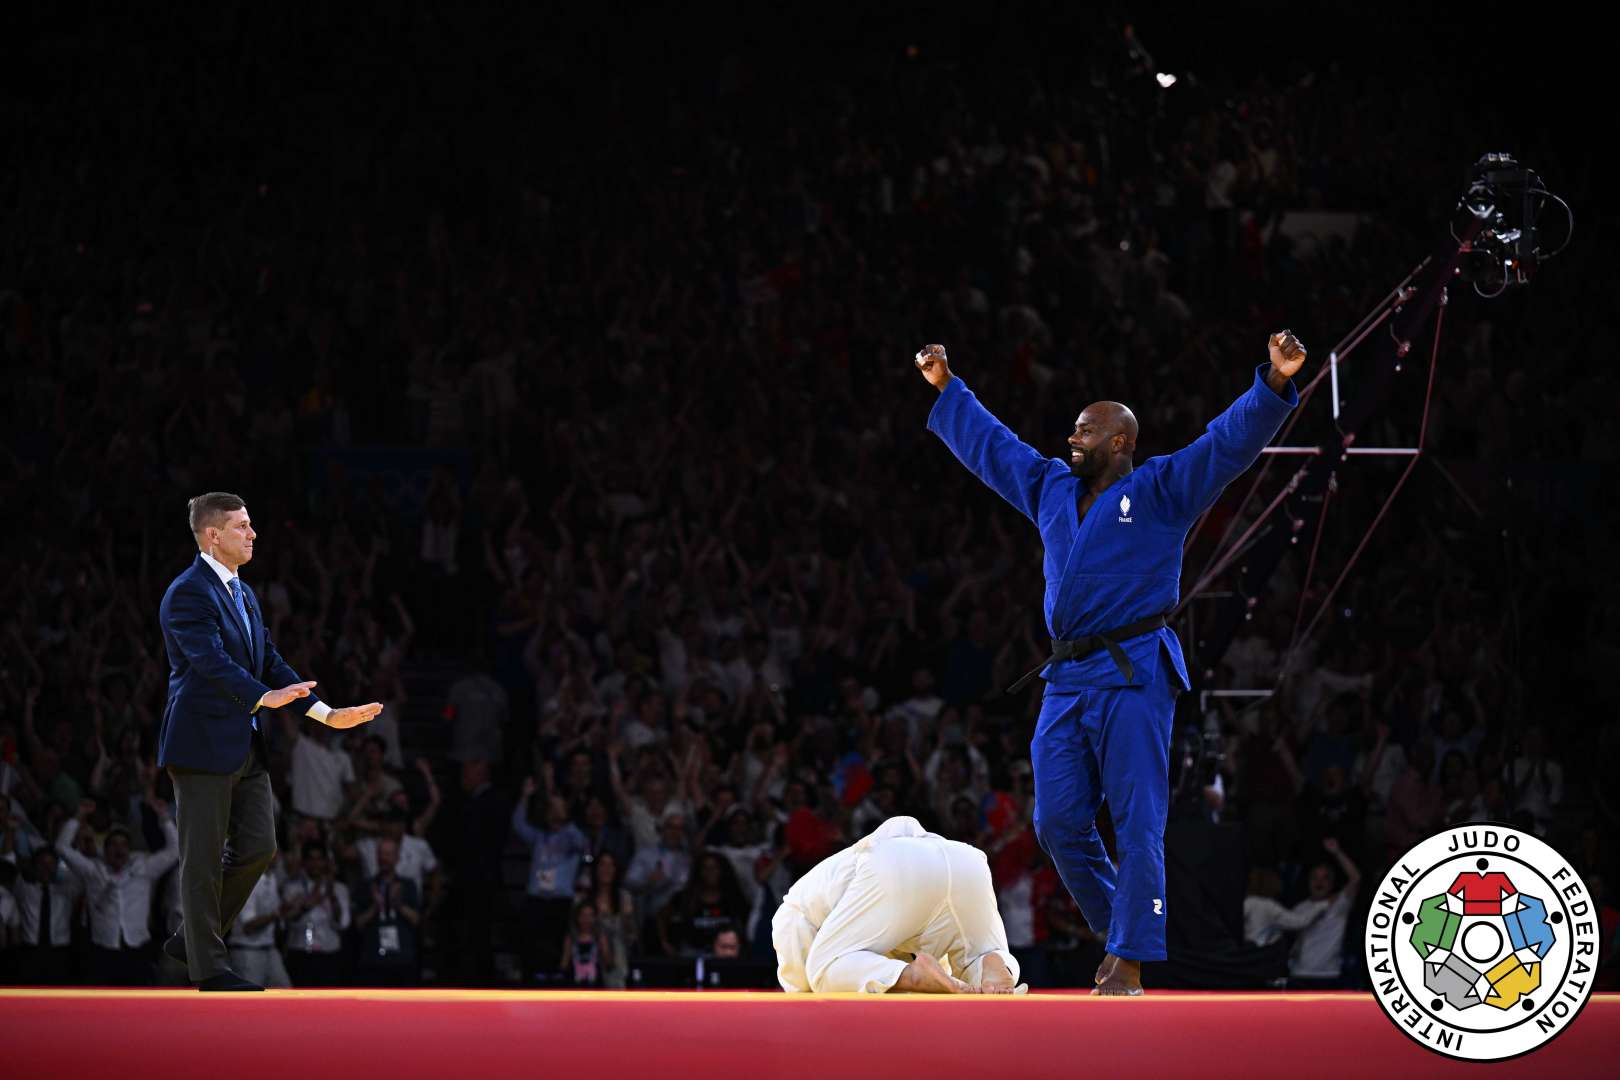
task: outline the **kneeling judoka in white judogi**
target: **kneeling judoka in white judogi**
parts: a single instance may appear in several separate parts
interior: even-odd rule
[[[891,990],[954,993],[1014,993],[1020,966],[1009,950],[985,855],[976,848],[926,832],[912,816],[889,818],[866,838],[822,861],[791,886],[772,922],[779,981],[787,992],[886,992]],[[946,957],[951,971],[945,971],[936,958]]]

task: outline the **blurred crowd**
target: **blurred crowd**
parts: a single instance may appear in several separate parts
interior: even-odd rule
[[[871,47],[784,86],[769,57],[738,51],[666,85],[603,81],[588,50],[515,62],[511,28],[469,13],[379,10],[358,50],[339,14],[309,31],[230,5],[193,21],[36,26],[37,91],[12,103],[0,223],[0,486],[12,523],[0,542],[0,982],[181,982],[154,945],[179,921],[170,788],[154,757],[167,671],[155,615],[161,591],[195,554],[183,522],[187,497],[212,489],[242,494],[262,540],[246,570],[282,655],[331,702],[384,701],[379,720],[343,735],[291,714],[268,726],[282,851],[229,935],[236,970],[275,985],[643,985],[706,968],[769,980],[769,916],[795,876],[896,813],[988,852],[1010,940],[1037,984],[1082,985],[1102,951],[1034,840],[1028,747],[1038,695],[1001,692],[1044,653],[1037,537],[924,431],[932,396],[908,359],[925,340],[947,343],[954,368],[1025,441],[1054,454],[1088,400],[1120,398],[1141,417],[1143,457],[1181,447],[1250,382],[1268,332],[1289,325],[1318,357],[1439,241],[1475,139],[1393,99],[1442,92],[1326,61],[1160,82],[1134,27],[1105,22],[1074,38],[1065,64],[1021,64],[1036,30],[1006,28],[971,70],[928,46]],[[1267,981],[1357,986],[1355,918],[1391,858],[1444,823],[1512,821],[1559,844],[1598,895],[1615,879],[1617,807],[1602,780],[1620,759],[1620,729],[1601,675],[1616,651],[1614,579],[1601,574],[1616,508],[1592,497],[1614,465],[1613,369],[1579,362],[1609,319],[1578,245],[1526,293],[1490,304],[1454,295],[1422,465],[1310,641],[1294,642],[1295,619],[1355,551],[1396,473],[1370,458],[1340,477],[1314,580],[1289,560],[1223,657],[1194,657],[1208,688],[1281,688],[1265,699],[1183,697],[1175,776],[1178,818],[1243,833],[1250,887],[1240,934],[1278,957]],[[1422,393],[1393,401],[1377,440],[1410,444]],[[1242,480],[1188,547],[1194,571],[1233,518]],[[1568,160],[1556,183],[1576,203],[1590,170]],[[1620,913],[1603,905],[1606,980]],[[1315,235],[1288,227],[1297,212],[1338,224]]]

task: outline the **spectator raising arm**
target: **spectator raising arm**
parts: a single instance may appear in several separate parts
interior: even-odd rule
[[[1322,839],[1322,846],[1334,859],[1345,876],[1345,883],[1339,894],[1352,902],[1359,888],[1361,876],[1358,868],[1343,850],[1335,838],[1330,837]]]

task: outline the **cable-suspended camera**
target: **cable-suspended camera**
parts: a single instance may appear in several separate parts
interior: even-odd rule
[[[1452,237],[1462,244],[1462,254],[1455,276],[1472,284],[1480,297],[1495,298],[1512,287],[1527,285],[1540,266],[1565,250],[1573,233],[1573,215],[1566,201],[1547,190],[1538,174],[1505,153],[1489,153],[1481,157],[1470,170],[1469,187],[1457,206],[1458,212],[1452,226]],[[1564,223],[1557,249],[1545,252],[1542,217],[1548,206],[1554,203],[1563,210]],[[1478,222],[1478,231],[1471,240],[1463,240],[1473,222]]]
[[[1200,697],[1268,697],[1274,689],[1215,687],[1217,665],[1239,627],[1252,618],[1271,573],[1289,550],[1299,550],[1307,560],[1282,671],[1294,672],[1310,639],[1424,453],[1449,287],[1453,281],[1467,281],[1487,300],[1529,282],[1541,266],[1569,246],[1574,217],[1567,203],[1547,189],[1538,174],[1506,154],[1486,154],[1470,169],[1468,186],[1450,223],[1450,241],[1420,263],[1327,353],[1327,361],[1299,392],[1300,402],[1257,471],[1200,573],[1186,589],[1176,612],[1183,642],[1189,642]],[[1361,455],[1401,457],[1407,462],[1361,540],[1324,594],[1313,594],[1319,541],[1342,471]],[[1416,437],[1405,446],[1370,446],[1361,436],[1372,431],[1387,402],[1398,391],[1423,401]],[[1288,445],[1288,439],[1316,388],[1327,381],[1332,426],[1315,445]],[[1256,516],[1245,514],[1280,457],[1303,461]],[[1563,222],[1541,220],[1553,203],[1562,210]],[[1200,614],[1193,602],[1202,598],[1211,602]],[[1356,352],[1354,369],[1346,379],[1350,353]]]

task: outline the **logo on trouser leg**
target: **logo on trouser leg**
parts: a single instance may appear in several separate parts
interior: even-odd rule
[[[1163,902],[1161,898],[1155,898],[1153,901],[1153,913],[1156,915],[1163,915]]]

